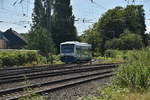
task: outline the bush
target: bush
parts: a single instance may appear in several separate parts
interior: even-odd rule
[[[105,49],[114,49],[125,50],[129,50],[138,49],[142,48],[143,44],[143,42],[141,36],[136,34],[123,34],[118,38],[117,38],[107,41],[105,45]]]
[[[127,53],[128,59],[128,63],[126,64],[121,65],[118,69],[116,73],[115,79],[114,83],[119,86],[122,87],[126,87],[137,90],[141,90],[146,89],[150,87],[150,50],[148,47],[147,49],[139,51],[129,52]]]
[[[105,51],[105,56],[108,57],[117,58],[118,56],[118,58],[123,56],[125,54],[121,51],[117,50],[112,50],[110,49]]]
[[[149,88],[150,84],[149,82],[150,82],[149,78],[150,78],[149,74],[150,74],[147,67],[143,66],[133,65],[128,64],[130,65],[125,64],[127,65],[126,66],[124,65],[119,68],[116,76],[115,82],[116,84],[121,86],[122,87],[127,87],[133,89],[137,89],[137,90],[141,89],[145,89]]]
[[[142,48],[143,44],[143,41],[141,36],[136,34],[124,34],[120,36],[120,44],[121,42],[120,49],[123,50],[129,50],[138,49]]]
[[[116,38],[106,41],[105,45],[105,49],[120,49],[121,43],[120,39]]]
[[[44,63],[46,63],[46,61],[45,57],[41,56],[38,52],[39,51],[29,50],[17,50],[13,51],[1,51],[0,54],[0,58],[1,66],[10,66],[19,65],[32,64],[33,62],[37,64]]]
[[[47,63],[52,64],[64,64],[64,63],[60,61],[60,56],[58,55],[53,55],[49,54],[47,59]]]

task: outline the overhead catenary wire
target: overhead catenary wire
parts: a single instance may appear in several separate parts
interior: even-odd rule
[[[0,20],[0,24],[4,24],[2,25],[7,24],[9,24],[10,26],[10,24],[21,27],[27,29],[29,29],[32,22],[26,21],[13,22],[8,21],[10,22],[6,21],[4,21]]]
[[[13,1],[12,6],[16,6],[17,4],[28,3],[28,5],[33,5],[35,3],[30,1],[31,0],[25,0],[29,2],[27,2],[23,1],[25,2],[22,1],[21,3],[17,1],[18,2],[14,2]]]
[[[93,19],[94,20],[97,20],[97,18],[90,19],[84,18],[76,18],[75,20],[76,22],[89,23],[94,23]],[[107,9],[93,0],[90,0],[90,2],[98,7],[106,10]],[[92,12],[94,11],[93,9]],[[79,9],[78,11],[80,11]],[[83,10],[83,12],[84,12],[84,11]],[[88,12],[89,12],[89,11],[88,10]]]
[[[14,6],[15,6],[19,0],[17,0],[11,5]]]
[[[81,18],[77,18],[76,16],[75,20],[76,22],[89,23],[94,23],[92,19]]]
[[[11,22],[13,21],[8,21],[0,20],[0,23],[8,23],[13,24],[11,23],[16,24],[20,24],[18,25],[23,24],[31,24],[33,22],[31,21],[22,20],[18,21]]]
[[[28,6],[29,6],[29,4],[31,4],[31,2],[29,0],[16,0],[14,1],[13,6],[15,6],[18,3],[18,4],[21,4],[21,9],[22,9],[22,16],[19,16],[19,14],[17,15],[18,17],[25,17],[25,16],[28,16]],[[27,3],[27,11],[25,15],[24,8],[23,8],[23,3],[26,1],[27,1],[26,3]],[[89,20],[88,20],[84,18],[81,20],[80,21],[82,21],[83,23],[94,23]],[[4,9],[8,12],[13,14],[12,11]],[[93,2],[93,0],[91,0]],[[2,9],[3,10],[3,9]],[[15,14],[16,15],[16,14]],[[77,20],[76,20],[77,21]],[[79,20],[78,21],[79,21]]]
[[[5,15],[10,15],[10,14],[17,17],[22,18],[26,18],[31,19],[31,17],[27,16],[22,16],[24,15],[17,13],[19,12],[14,12],[14,11],[3,8],[0,8],[0,12],[4,14]],[[15,13],[17,14],[14,14]]]
[[[23,2],[24,1],[26,0],[22,0],[20,2],[21,3],[20,7],[21,5],[21,9],[20,9],[22,13],[21,15],[17,12],[16,11],[18,10],[12,10],[5,8],[7,7],[3,8],[0,8],[1,12],[2,10],[1,14],[9,14],[7,15],[12,14],[14,16],[19,17],[23,17],[21,18],[26,17],[28,17],[30,19],[32,18],[28,16],[28,11],[29,7],[28,9],[29,5],[28,7],[29,3],[28,1],[30,0],[27,0],[27,9],[25,11],[23,6],[25,6],[25,1],[24,3],[24,4],[22,4]],[[19,2],[19,1],[20,0],[16,0],[13,4],[14,5]],[[5,13],[2,12],[7,12]],[[14,6],[13,5],[13,7],[14,7]]]
[[[95,2],[92,3],[96,5],[96,6],[105,10],[107,10],[105,7]]]
[[[96,6],[105,10],[108,10],[106,8],[93,0],[90,0],[92,4],[96,5]]]
[[[29,6],[32,5],[32,7],[34,3],[29,1],[30,0],[16,0],[12,5],[13,7],[17,5],[15,4],[19,4],[21,6],[22,16],[27,16],[28,17],[29,10]],[[25,7],[26,5],[26,9]]]
[[[4,21],[0,21],[0,25],[2,22],[2,24],[6,23],[4,24],[11,24],[16,25],[22,27],[26,27],[31,25],[23,23],[10,22]]]
[[[13,5],[14,7],[17,3],[21,3],[20,4],[25,0],[19,0],[21,1],[17,0],[15,1],[14,1]]]
[[[124,0],[126,1],[128,5],[133,4],[135,4],[141,2],[142,4],[143,5],[147,3],[148,2],[150,2],[150,0]]]
[[[30,19],[33,19],[27,15],[30,13],[28,12],[29,8],[29,4],[30,6],[32,4],[33,6],[33,2],[32,1],[34,0],[14,0],[14,4],[16,2],[15,6],[16,5],[17,7],[17,4],[21,6],[22,5],[27,7],[25,8],[26,7],[22,8],[22,13],[21,11],[22,15],[20,16],[20,15],[16,13],[17,14],[14,14],[15,16],[24,18],[26,17]],[[83,18],[85,17],[78,19],[78,18],[74,21],[86,24],[90,23],[94,23],[95,19],[91,19],[93,20],[87,18]],[[102,5],[98,3],[94,0],[90,0],[91,2],[91,4],[95,5],[95,6],[103,9],[106,10],[107,8],[102,6]],[[150,0],[143,0],[145,3],[146,1],[146,3],[150,1]],[[12,14],[14,13],[12,11],[6,11],[8,12]],[[149,19],[145,19],[148,20],[149,22]],[[25,12],[25,16],[24,14]],[[2,3],[2,0],[1,1]],[[84,14],[84,11],[83,12]]]
[[[17,25],[25,25],[23,26],[27,25],[31,25],[32,21],[30,21],[27,19],[25,20],[21,20],[16,22],[6,21],[1,20],[0,23],[14,24]],[[16,16],[24,19],[26,17],[23,15],[24,16],[19,16],[19,14],[14,14],[13,11],[5,9],[5,8],[1,9],[0,8],[1,11],[5,11],[6,12],[7,10],[7,13],[5,13],[3,14],[11,13]],[[18,2],[21,4],[22,8],[22,13],[24,14],[23,7],[22,3],[23,3],[24,0],[19,0],[21,1],[17,0],[12,4],[14,5]],[[30,19],[31,19],[31,17],[27,17]],[[28,0],[27,0],[27,4],[28,4]]]

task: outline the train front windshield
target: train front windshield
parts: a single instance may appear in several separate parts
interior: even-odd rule
[[[65,45],[61,45],[61,53],[74,53],[74,44],[63,44]]]

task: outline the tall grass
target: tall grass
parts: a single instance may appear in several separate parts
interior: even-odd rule
[[[135,51],[131,52],[128,52],[127,55],[128,63],[121,65],[116,72],[116,75],[114,79],[114,84],[115,84],[121,87],[125,87],[137,90],[144,90],[150,87],[150,49],[148,48],[145,49],[140,51],[133,50]]]
[[[112,84],[100,90],[100,95],[102,96],[96,97],[88,97],[78,100],[150,100],[150,48],[146,48],[146,49],[141,50],[123,51],[123,53],[119,53],[120,57],[122,57],[126,59],[127,61],[127,63],[120,65],[116,71],[116,74],[114,75]],[[115,57],[115,58],[117,57],[116,55],[112,55],[113,51],[109,51],[108,54]],[[114,53],[117,54],[118,54],[118,53]],[[119,52],[121,52],[120,50]]]
[[[134,92],[127,88],[123,88],[116,86],[113,85],[109,86],[105,88],[102,90],[101,90],[100,94],[101,92],[101,96],[97,97],[97,99],[95,100],[150,100],[150,92],[144,91],[146,92],[141,93],[141,92],[134,91]],[[93,100],[92,98],[91,100]]]

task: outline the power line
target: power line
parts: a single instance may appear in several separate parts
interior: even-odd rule
[[[32,22],[33,21],[22,20],[14,22],[11,22],[0,20],[0,23],[9,23],[22,24],[31,24]]]
[[[31,17],[27,16],[20,15],[19,13],[15,12],[14,12],[11,10],[6,9],[4,8],[0,8],[1,13],[4,12],[6,12],[2,14],[5,14],[10,15],[11,13],[11,17],[13,15],[14,16],[22,18],[27,18],[31,19]],[[14,14],[15,13],[17,14]]]
[[[3,23],[7,24],[11,24],[16,25],[21,27],[28,28],[26,27],[30,28],[31,22],[29,21],[23,21],[15,22],[11,22],[0,20],[0,25],[1,23],[5,24]]]
[[[96,5],[96,6],[105,10],[107,10],[105,7],[95,2],[92,3]]]
[[[19,2],[20,4],[25,0],[19,0],[21,1],[17,0],[13,3],[13,7],[14,6]]]
[[[93,0],[90,0],[92,4],[95,4],[96,6],[105,10],[108,10],[106,8]]]
[[[86,23],[94,23],[92,19],[81,18],[77,18],[77,16],[75,20],[77,22],[81,21],[79,22]]]
[[[15,6],[18,1],[19,0],[17,0],[11,5]]]
[[[30,28],[30,24],[26,24],[14,22],[10,22],[4,21],[0,21],[0,25],[1,23],[5,24],[3,23],[7,24],[11,24],[24,27],[25,28],[27,28],[28,25]]]
[[[29,5],[32,5],[32,7],[34,3],[29,1],[30,0],[16,0],[12,5],[13,7],[17,5],[15,4],[19,4],[21,7],[22,14],[23,16],[27,16],[28,18],[29,9]],[[26,3],[26,7],[24,7],[25,5]]]
[[[19,3],[19,0],[17,0],[11,5],[14,6],[17,4],[27,3],[24,1],[26,0],[20,1]],[[27,2],[29,5],[33,5],[35,3],[30,1],[31,0],[27,0],[25,1],[29,1]]]
[[[26,0],[27,2],[22,2],[25,1],[25,0],[15,0],[12,5],[15,6],[17,3],[22,4],[20,5],[21,6],[21,8],[19,12],[21,11],[23,13],[20,15],[18,12],[15,11],[15,12],[13,10],[8,10],[8,9],[6,9],[6,7],[5,8],[0,8],[0,10],[6,12],[14,16],[18,16],[18,17],[28,17],[28,10],[29,10],[29,5],[30,3],[29,3],[29,0]],[[27,5],[27,8],[24,7],[26,5],[22,3],[28,3],[26,4]],[[1,4],[4,4],[2,3],[3,0],[1,0]],[[6,13],[1,13],[1,14],[6,14]],[[29,17],[31,19],[31,17]],[[27,9],[25,10],[25,9]],[[14,14],[14,13],[16,13]]]
[[[19,4],[20,2],[20,4],[24,1],[26,0],[20,0]]]

